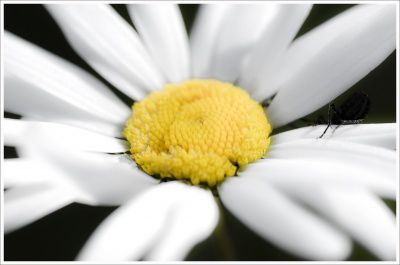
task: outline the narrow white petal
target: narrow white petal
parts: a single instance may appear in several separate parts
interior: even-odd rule
[[[364,246],[381,259],[394,261],[396,258],[396,223],[395,216],[380,199],[367,191],[353,187],[341,188],[327,186],[316,189],[309,185],[308,189],[292,189],[293,194],[308,204],[334,221]]]
[[[154,185],[157,181],[141,171],[133,161],[126,155],[110,155],[95,153],[78,152],[65,149],[60,149],[56,152],[52,149],[40,150],[40,153],[36,150],[23,149],[21,151],[22,157],[29,157],[33,154],[47,164],[70,185],[81,191],[82,195],[82,202],[95,205],[119,205],[143,191]],[[29,152],[28,156],[25,152]]]
[[[71,203],[74,201],[75,194],[64,187],[58,187],[38,185],[27,185],[29,186],[18,187],[7,190],[4,195],[4,230],[6,234],[16,230],[37,220]]]
[[[315,162],[322,162],[341,163],[348,166],[355,167],[365,168],[372,174],[392,180],[396,178],[396,152],[392,150],[361,144],[333,140],[327,141],[320,139],[303,139],[281,144],[273,144],[267,154],[268,158],[293,159],[297,160],[300,159],[307,160],[311,159]],[[335,168],[331,168],[331,170],[335,170]]]
[[[32,146],[25,146],[18,149],[20,157],[5,164],[5,182],[11,185],[18,186],[22,186],[33,182],[48,183],[59,186],[65,187],[65,189],[73,190],[76,195],[76,201],[79,202],[92,205],[108,205],[112,206],[122,204],[131,198],[137,195],[156,184],[157,180],[149,176],[140,170],[134,162],[126,155],[114,155],[86,152],[81,152],[62,148],[43,146],[39,148]],[[18,165],[27,166],[27,168],[17,168]]]
[[[188,189],[188,200],[186,197],[187,202],[174,206],[172,219],[164,229],[164,232],[157,242],[146,255],[146,260],[153,261],[179,261],[183,260],[193,247],[197,244],[209,237],[216,227],[218,220],[218,208],[211,193],[212,192],[206,192],[197,188]],[[180,201],[185,198],[175,198]]]
[[[328,140],[348,141],[354,143],[361,143],[369,145],[372,145],[389,149],[396,149],[396,130],[397,126],[396,123],[383,123],[379,124],[363,124],[339,126],[336,130],[336,125],[331,126],[323,137],[323,140],[330,141]],[[318,139],[326,128],[326,125],[321,125],[319,126],[310,126],[288,131],[272,136],[271,141],[275,144],[285,143],[302,139]]]
[[[304,186],[311,186],[317,188],[320,186],[352,187],[364,187],[383,197],[394,199],[396,196],[396,178],[385,177],[375,170],[370,170],[367,164],[363,167],[337,161],[330,161],[328,158],[325,162],[312,159],[281,159],[267,158],[248,165],[240,174],[240,178],[256,178],[283,188],[290,185],[300,188]]]
[[[307,259],[320,260],[341,260],[346,258],[350,253],[351,247],[351,243],[349,239],[334,228],[322,220],[298,205],[289,199],[277,190],[270,186],[265,182],[256,179],[236,178],[233,177],[224,182],[221,187],[220,193],[222,201],[227,208],[241,221],[266,240],[275,244],[285,250]]]
[[[274,83],[278,72],[280,71],[280,63],[285,52],[311,10],[312,5],[308,4],[285,4],[279,6],[274,18],[264,29],[260,38],[250,52],[246,62],[242,65],[241,74],[239,82],[240,86],[254,93],[263,95],[262,98],[267,98],[273,95],[278,90]]]
[[[41,163],[32,159],[5,159],[2,164],[3,170],[4,187],[7,188],[18,186],[44,182],[48,181],[51,172],[47,172],[44,168],[43,163]]]
[[[4,119],[4,140],[6,145],[21,147],[32,146],[35,148],[39,148],[45,146],[49,148],[54,148],[56,151],[60,149],[68,149],[86,151],[102,152],[111,153],[125,152],[128,148],[126,141],[103,135],[75,127],[56,123],[30,121],[10,119]]]
[[[98,133],[102,135],[105,135],[113,137],[122,137],[122,132],[124,128],[124,123],[114,124],[107,123],[101,122],[96,122],[98,121],[92,119],[88,120],[77,120],[67,119],[60,117],[60,119],[48,119],[50,120],[45,119],[31,118],[25,118],[24,116],[24,120],[41,121],[49,121],[54,123],[58,123],[65,124],[75,127],[83,128]],[[123,120],[125,123],[128,118],[127,118]],[[129,114],[132,115],[132,113]]]
[[[126,204],[117,210],[100,225],[86,244],[79,255],[77,260],[100,261],[120,261],[137,260],[145,256],[148,251],[153,249],[150,253],[149,258],[160,260],[166,260],[173,261],[183,259],[191,247],[208,236],[216,225],[218,217],[218,212],[216,206],[212,201],[211,193],[196,187],[192,187],[176,182],[159,185]]]
[[[168,82],[177,83],[188,79],[190,74],[188,37],[179,8],[176,4],[129,4],[128,10],[136,28],[148,50],[153,60],[157,63]]]
[[[211,77],[211,64],[214,54],[215,47],[217,43],[221,27],[224,25],[224,18],[230,5],[228,4],[219,4],[214,4],[200,5],[193,26],[190,37],[191,60],[192,66],[192,74],[194,78],[207,78]]]
[[[50,4],[45,6],[61,28],[67,39],[80,56],[86,60],[91,66],[113,84],[117,88],[131,97],[138,100],[144,97],[147,91],[159,89],[163,86],[164,81],[150,57],[140,41],[136,33],[110,6],[101,4]]]
[[[218,38],[216,42],[214,56],[213,56],[211,69],[212,69],[211,77],[221,80],[230,82],[234,82],[238,79],[241,67],[249,52],[258,41],[265,26],[273,21],[277,12],[277,5],[273,4],[264,3],[262,4],[248,4],[244,5],[236,4],[230,6],[223,20],[223,24],[220,29],[218,34]]]
[[[10,33],[5,32],[4,47],[4,60],[5,110],[20,114],[24,116],[43,120],[62,121],[69,124],[80,121],[83,126],[93,128],[93,124],[100,124],[100,128],[108,128],[107,133],[119,124],[123,124],[130,113],[129,109],[106,87],[100,82],[81,69],[62,59],[34,45],[29,43]]]
[[[352,86],[376,67],[396,48],[396,5],[390,4],[375,4],[373,5],[362,5],[354,7],[330,20],[296,40],[289,49],[280,78],[281,81],[278,85],[279,91],[268,109],[269,117],[274,127],[282,126],[296,119],[306,115],[320,108]],[[255,99],[263,101],[261,97]]]

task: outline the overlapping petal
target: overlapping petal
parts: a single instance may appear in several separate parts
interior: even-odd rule
[[[316,162],[323,162],[340,163],[344,165],[349,165],[362,168],[365,167],[372,173],[383,178],[394,179],[396,178],[396,152],[388,149],[361,144],[333,140],[327,141],[319,139],[303,139],[295,141],[272,145],[267,154],[268,158],[291,159],[295,160],[302,159],[306,161],[310,159]],[[335,169],[333,166],[331,170]]]
[[[336,161],[320,161],[312,159],[304,159],[300,158],[294,159],[286,159],[282,158],[278,159],[271,158],[258,161],[249,165],[242,171],[238,174],[241,178],[250,179],[259,179],[272,184],[278,187],[284,187],[288,185],[292,185],[300,188],[304,186],[310,186],[317,189],[321,186],[329,186],[337,188],[358,187],[363,187],[378,195],[386,198],[395,199],[396,195],[396,179],[393,175],[392,177],[378,175],[376,171],[370,171],[368,167],[362,167]]]
[[[273,95],[277,90],[275,83],[277,75],[281,70],[281,63],[283,55],[294,38],[312,8],[311,4],[291,4],[287,5],[279,5],[272,21],[264,28],[260,38],[249,53],[248,57],[242,66],[239,82],[239,86],[257,95],[262,94],[262,98],[267,98]]]
[[[299,38],[290,47],[280,74],[278,85],[279,90],[268,109],[269,118],[274,127],[279,127],[316,110],[326,104],[349,88],[370,72],[395,50],[396,44],[396,6],[391,4],[373,5],[361,5],[344,12]],[[255,99],[263,101],[263,97],[255,95]]]
[[[325,141],[334,140],[356,143],[361,143],[385,148],[395,150],[396,148],[396,133],[397,123],[381,123],[379,124],[364,124],[340,126],[334,125],[331,126],[323,137]],[[319,126],[310,126],[288,131],[272,136],[271,141],[276,144],[286,143],[302,139],[316,139],[321,136],[327,125],[321,125]]]
[[[86,244],[78,257],[78,260],[100,261],[111,261],[136,260],[143,258],[162,261],[181,260],[195,244],[206,238],[215,228],[218,218],[218,210],[210,192],[197,187],[190,187],[184,184],[176,182],[172,182],[159,185],[137,198],[130,201],[116,211],[100,225]]]
[[[9,233],[29,224],[73,202],[77,195],[71,190],[66,187],[38,184],[28,185],[19,187],[15,187],[5,192],[4,197],[5,201],[4,206],[4,229],[5,233]]]
[[[43,120],[56,121],[101,131],[107,134],[118,134],[119,124],[123,124],[130,112],[128,108],[100,82],[78,67],[10,33],[5,32],[4,44],[4,70],[5,110],[20,114],[26,117]]]
[[[104,136],[80,129],[58,124],[7,119],[5,125],[5,144],[17,146],[20,158],[12,160],[15,165],[24,165],[24,160],[29,167],[30,171],[12,165],[7,169],[6,183],[23,183],[23,175],[29,173],[33,176],[44,176],[39,178],[26,178],[27,183],[42,181],[60,184],[72,187],[81,192],[80,202],[97,205],[118,205],[155,184],[156,180],[142,172],[132,160],[125,154],[117,154],[126,150],[124,141],[114,138]],[[41,166],[31,166],[36,163]]]
[[[231,5],[227,11],[220,29],[214,50],[211,66],[211,77],[224,81],[235,82],[239,77],[240,70],[243,63],[249,53],[254,47],[256,43],[260,38],[263,31],[267,25],[273,22],[277,12],[277,5],[269,3],[253,4],[243,5]]]
[[[129,149],[126,141],[92,132],[87,130],[72,126],[55,123],[19,120],[11,119],[5,119],[3,124],[4,128],[4,141],[6,145],[21,147],[33,146],[33,148],[38,148],[42,147],[53,148],[54,152],[64,149],[110,153],[122,153]]]
[[[166,78],[167,82],[177,83],[189,79],[190,71],[188,38],[179,8],[176,4],[156,4],[134,4],[128,5],[128,9],[135,26],[152,58]]]
[[[200,11],[191,35],[192,57],[195,77],[208,78],[214,78],[224,81],[233,82],[238,79],[241,67],[244,60],[259,38],[266,25],[272,21],[277,10],[277,5],[264,3],[262,4],[250,4],[246,5],[234,4],[227,5],[223,4],[204,6]]]
[[[73,190],[81,196],[75,197],[76,202],[92,205],[102,205],[117,206],[124,203],[131,198],[136,196],[147,189],[155,185],[157,181],[139,170],[136,165],[125,156],[117,155],[110,155],[65,151],[58,153],[51,152],[47,154],[43,150],[39,151],[26,150],[20,150],[23,160],[17,159],[13,159],[12,164],[6,159],[7,163],[5,182],[12,187],[24,186],[34,183],[41,183],[53,184],[64,187],[69,190]],[[16,165],[24,165],[25,160],[38,166],[32,166],[26,169],[16,167]],[[27,169],[32,170],[27,173]]]
[[[72,46],[83,59],[92,67],[114,85],[114,86],[134,99],[139,100],[143,98],[148,92],[159,89],[164,85],[165,81],[140,40],[133,28],[108,5],[100,4],[49,4],[45,6],[61,28],[67,39]]]
[[[52,150],[41,150],[41,153],[26,149],[21,151],[23,157],[30,157],[34,155],[39,158],[48,163],[56,173],[57,172],[66,181],[79,190],[85,195],[82,199],[83,203],[98,205],[109,205],[113,206],[122,204],[133,197],[156,184],[158,182],[141,171],[133,161],[125,155],[114,155],[90,153],[74,151],[69,151],[61,148],[59,153]]]
[[[41,183],[50,182],[53,177],[52,174],[53,172],[45,169],[45,163],[41,163],[41,162],[34,159],[22,158],[17,159],[5,159],[2,164],[4,175],[3,180],[4,188],[9,188],[18,186],[22,186]]]
[[[221,199],[224,205],[242,222],[265,239],[278,246],[299,256],[307,259],[322,260],[341,260],[346,258],[350,254],[351,246],[350,240],[343,234],[335,228],[291,200],[267,183],[258,179],[240,178],[236,178],[232,177],[224,182],[221,187],[220,192]]]
[[[229,8],[229,4],[218,3],[216,4],[199,6],[195,21],[190,36],[190,48],[192,68],[192,74],[194,78],[211,78],[211,63],[213,59],[214,49],[217,43],[220,31],[224,24],[224,18]]]
[[[338,188],[329,186],[324,186],[316,189],[311,186],[299,188],[291,185],[284,187],[299,199],[317,210],[341,227],[356,240],[382,260],[393,261],[396,259],[396,223],[395,216],[387,206],[378,198],[369,192],[359,187]]]

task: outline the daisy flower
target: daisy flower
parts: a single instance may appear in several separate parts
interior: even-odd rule
[[[221,4],[201,5],[189,39],[177,4],[131,4],[127,6],[135,29],[106,4],[47,4],[47,9],[60,27],[70,45],[97,72],[123,93],[135,100],[131,110],[102,83],[80,68],[9,32],[4,32],[4,106],[6,111],[21,115],[22,119],[4,119],[4,145],[17,147],[18,158],[4,160],[4,231],[8,234],[73,202],[95,205],[121,206],[100,224],[77,256],[77,260],[105,261],[144,260],[182,261],[193,247],[210,236],[217,226],[219,218],[218,201],[245,225],[267,241],[303,259],[316,260],[344,260],[351,254],[353,239],[381,260],[396,260],[396,217],[380,198],[396,199],[396,124],[363,124],[342,126],[320,138],[325,126],[310,126],[275,134],[274,130],[313,112],[343,93],[381,63],[396,48],[396,4],[359,5],[351,8],[297,38],[296,35],[312,8],[310,4]]]

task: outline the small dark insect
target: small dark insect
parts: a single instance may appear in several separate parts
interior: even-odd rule
[[[365,118],[369,112],[370,108],[370,101],[369,97],[364,93],[360,92],[356,92],[350,96],[344,103],[337,107],[332,102],[329,106],[328,113],[328,118],[327,122],[322,115],[316,120],[315,125],[322,124],[327,124],[327,126],[323,133],[319,137],[321,139],[332,125],[337,125],[335,129],[342,125],[354,124],[358,124],[362,122]]]

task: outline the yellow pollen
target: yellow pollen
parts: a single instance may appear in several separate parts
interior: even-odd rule
[[[170,178],[190,181],[193,185],[206,184],[211,187],[221,182],[227,177],[235,175],[237,169],[262,157],[266,152],[270,143],[269,135],[272,129],[261,105],[257,102],[251,99],[247,92],[231,84],[212,80],[192,80],[179,84],[168,84],[162,90],[152,93],[148,97],[132,106],[133,113],[126,123],[123,133],[130,144],[131,156],[142,169],[148,174],[162,178]]]

